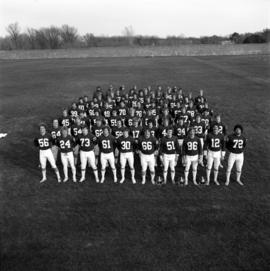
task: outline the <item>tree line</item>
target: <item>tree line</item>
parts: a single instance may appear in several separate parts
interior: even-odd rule
[[[18,23],[12,23],[6,27],[8,35],[4,37],[0,37],[0,50],[37,49],[56,49],[79,48],[102,47],[136,46],[177,46],[185,44],[236,44],[259,43],[265,43],[270,41],[270,29],[265,29],[262,31],[254,33],[248,33],[240,34],[235,32],[228,36],[219,36],[215,35],[211,36],[205,36],[197,38],[193,37],[175,36],[169,36],[165,38],[161,38],[156,36],[147,36],[135,35],[132,26],[125,27],[121,36],[95,36],[91,32],[81,36],[76,28],[68,25],[44,27],[37,29],[31,28],[27,28],[26,31],[22,31]]]

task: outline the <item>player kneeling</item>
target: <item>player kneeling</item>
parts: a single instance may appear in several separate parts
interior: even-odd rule
[[[242,168],[244,160],[244,153],[243,153],[246,146],[246,138],[242,135],[243,131],[243,127],[239,124],[234,126],[234,133],[228,136],[226,143],[226,148],[228,149],[229,153],[227,170],[226,175],[226,181],[225,185],[229,185],[231,172],[235,162],[236,165],[236,180],[240,185],[244,185],[243,184],[240,179],[241,175]]]
[[[135,139],[129,135],[129,131],[128,128],[124,128],[123,132],[123,136],[120,137],[117,141],[117,147],[120,153],[121,176],[120,184],[122,184],[125,180],[125,171],[126,163],[128,162],[130,169],[131,173],[132,183],[135,184],[136,182],[135,178],[134,159]]]
[[[210,178],[211,170],[214,163],[214,181],[216,185],[220,185],[219,184],[218,180],[217,182],[218,172],[221,160],[224,160],[225,154],[225,148],[224,137],[223,135],[219,133],[219,129],[218,125],[214,125],[213,128],[213,132],[207,135],[207,137],[204,146],[204,157],[205,155],[207,159],[206,178],[206,185],[209,185],[210,181]]]
[[[142,171],[142,184],[145,184],[146,180],[146,175],[147,169],[149,166],[151,176],[151,180],[152,184],[155,184],[155,155],[158,146],[157,141],[154,137],[151,136],[150,131],[149,129],[145,129],[144,136],[139,139],[138,145],[140,156]]]
[[[196,181],[197,173],[197,169],[199,161],[202,161],[202,151],[201,140],[196,136],[195,135],[195,130],[192,126],[189,131],[189,135],[184,139],[183,146],[183,152],[185,163],[185,168],[184,172],[185,178],[185,185],[189,184],[188,183],[188,178],[190,166],[192,165],[193,182],[195,185],[199,185]]]
[[[161,139],[160,148],[161,157],[161,161],[163,161],[164,170],[163,174],[164,180],[164,184],[168,183],[167,182],[167,177],[168,169],[170,166],[172,184],[175,184],[175,167],[177,163],[179,155],[180,149],[180,147],[178,143],[177,137],[173,136],[173,128],[169,126],[166,130],[166,136]]]
[[[115,142],[115,137],[110,134],[109,127],[104,127],[103,132],[103,133],[98,139],[98,143],[100,151],[101,171],[101,179],[100,183],[103,183],[105,179],[105,176],[107,163],[109,163],[111,167],[113,174],[115,184],[117,181],[117,176],[115,164],[114,150]]]
[[[44,124],[43,124],[39,126],[40,130],[40,135],[36,138],[34,139],[34,143],[38,148],[39,146],[39,155],[40,163],[42,171],[42,178],[41,183],[47,180],[46,173],[46,168],[47,160],[49,161],[56,174],[58,182],[61,182],[60,174],[55,162],[51,148],[52,148],[53,139],[52,139],[51,135],[46,132],[46,128]]]
[[[63,165],[64,177],[65,177],[63,181],[64,182],[68,181],[68,164],[70,165],[72,172],[73,178],[73,182],[76,182],[76,170],[74,161],[73,148],[75,147],[75,143],[73,138],[72,136],[68,134],[68,128],[64,126],[62,129],[61,133],[62,135],[61,136],[58,140],[57,144],[60,148],[62,165]]]
[[[96,137],[89,133],[88,128],[86,125],[82,130],[82,135],[80,135],[77,141],[78,144],[80,148],[80,152],[81,170],[81,177],[80,182],[86,181],[85,180],[86,168],[87,164],[92,167],[96,182],[98,183],[99,181],[97,168],[95,158],[94,147],[96,143]]]

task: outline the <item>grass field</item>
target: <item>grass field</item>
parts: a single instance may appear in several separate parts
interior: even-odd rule
[[[8,136],[0,141],[0,247],[1,251],[0,270],[49,270],[246,270],[270,270],[270,168],[269,164],[270,120],[270,57],[266,55],[254,56],[190,57],[118,58],[107,58],[0,61],[0,132],[7,132]],[[246,186],[240,187],[234,181],[234,173],[230,187],[196,187],[192,185],[185,187],[175,187],[170,184],[164,187],[133,185],[128,180],[124,185],[113,184],[109,176],[103,185],[94,183],[93,175],[87,172],[88,180],[81,184],[58,184],[52,172],[48,170],[48,181],[40,185],[41,172],[38,168],[38,152],[31,143],[38,130],[40,120],[49,122],[52,118],[61,115],[61,109],[82,94],[91,94],[95,86],[100,85],[105,87],[111,83],[117,85],[124,83],[127,87],[136,84],[140,87],[150,84],[180,85],[188,91],[197,92],[198,88],[203,88],[214,110],[221,113],[224,121],[231,131],[234,124],[243,123],[248,141],[242,180]],[[224,184],[225,170],[220,172],[220,181]],[[184,170],[178,167],[177,176]],[[137,180],[141,174],[137,171]]]

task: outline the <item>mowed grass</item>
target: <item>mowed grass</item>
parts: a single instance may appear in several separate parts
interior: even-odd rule
[[[7,132],[8,136],[0,141],[0,194],[1,270],[137,270],[270,270],[270,183],[269,150],[270,135],[269,122],[270,86],[269,55],[255,56],[191,57],[119,58],[0,61],[0,132]],[[199,89],[203,88],[215,112],[220,112],[230,131],[236,122],[243,124],[248,141],[243,172],[244,187],[237,186],[233,172],[231,186],[196,187],[191,184],[187,187],[175,187],[170,184],[163,188],[150,185],[132,185],[130,179],[122,185],[113,184],[109,172],[103,185],[94,183],[92,172],[87,171],[87,182],[80,184],[58,184],[52,171],[48,169],[48,182],[40,184],[41,173],[38,167],[38,152],[33,145],[33,139],[38,132],[38,122],[43,121],[50,122],[53,117],[60,116],[62,108],[69,105],[75,99],[83,94],[91,95],[94,88],[99,84],[105,88],[110,84],[117,86],[124,83],[128,88],[135,84],[139,87],[150,85],[181,85],[187,92],[192,91],[196,96]],[[225,168],[220,171],[220,182],[225,183]],[[183,173],[183,168],[177,167],[177,176]],[[137,169],[136,178],[140,181],[140,173]],[[199,177],[204,172],[200,168]]]

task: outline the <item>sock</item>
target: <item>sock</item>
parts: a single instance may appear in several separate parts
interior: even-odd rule
[[[155,176],[155,172],[151,172],[150,175],[151,173],[151,182],[154,183]]]
[[[133,169],[129,170],[131,171],[131,176],[133,181],[135,178],[135,170]]]
[[[72,169],[73,179],[76,179],[76,168],[74,166]]]
[[[206,180],[209,185],[210,182],[210,173],[211,173],[210,169],[207,168],[206,171]]]
[[[188,183],[188,179],[189,171],[185,171],[184,173],[185,181],[186,185]]]
[[[46,169],[42,169],[42,178],[45,179],[46,179]]]
[[[171,179],[174,184],[175,181],[175,171],[171,171]]]
[[[94,169],[93,171],[96,181],[98,180],[98,173],[97,169]]]
[[[68,179],[68,170],[67,166],[65,167],[63,167],[63,168],[65,179]]]
[[[196,182],[197,170],[193,170],[192,172],[193,176],[193,182]]]
[[[81,178],[84,179],[85,179],[86,169],[81,169]]]
[[[163,174],[164,179],[164,183],[168,182],[167,181],[167,171],[164,171]]]
[[[58,168],[55,168],[55,172],[58,180],[59,178],[60,180],[60,174]]]
[[[228,171],[226,173],[226,183],[228,184],[230,181],[230,177],[231,173],[232,172]]]
[[[219,170],[214,169],[214,182],[217,183],[218,171]]]
[[[124,181],[125,178],[125,169],[121,169],[121,176]]]
[[[114,177],[114,180],[118,179],[117,178],[116,171],[115,167],[114,169],[112,169]]]
[[[101,171],[101,175],[103,180],[105,179],[105,169],[102,169]]]

